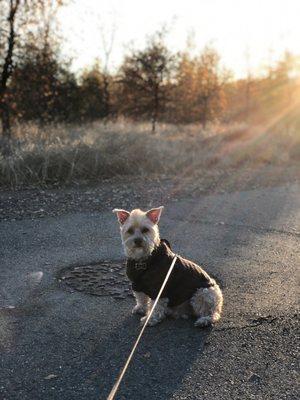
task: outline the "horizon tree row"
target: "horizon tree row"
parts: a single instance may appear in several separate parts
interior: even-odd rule
[[[11,135],[11,122],[34,121],[45,123],[62,121],[82,123],[99,119],[107,120],[123,116],[135,121],[140,120],[151,122],[151,132],[155,132],[157,122],[167,122],[180,124],[199,123],[205,128],[209,122],[220,121],[239,121],[251,118],[258,120],[267,118],[282,109],[291,108],[299,96],[299,70],[295,71],[295,57],[287,53],[264,76],[256,77],[250,75],[244,79],[236,80],[230,72],[221,66],[220,56],[213,47],[207,46],[197,55],[188,50],[176,54],[169,50],[165,41],[165,34],[162,30],[150,37],[144,49],[131,49],[125,57],[122,64],[116,73],[109,73],[106,66],[99,61],[76,77],[70,68],[70,61],[62,60],[59,43],[55,27],[55,14],[63,2],[48,0],[0,0],[0,30],[4,33],[0,37],[0,115],[2,123],[2,135],[9,139]]]

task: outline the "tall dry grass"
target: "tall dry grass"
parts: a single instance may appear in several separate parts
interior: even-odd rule
[[[147,176],[153,174],[178,174],[182,173],[193,174],[201,173],[204,168],[237,168],[242,164],[257,165],[257,163],[296,163],[300,161],[300,131],[294,126],[280,126],[272,127],[256,126],[252,127],[244,124],[223,126],[217,125],[209,127],[205,130],[196,125],[186,126],[160,125],[156,134],[151,134],[149,124],[134,124],[124,121],[104,124],[97,122],[81,126],[57,125],[39,126],[35,124],[20,125],[15,127],[14,132],[15,139],[12,145],[12,153],[8,157],[0,156],[0,185],[14,187],[32,185],[66,184],[83,181],[94,181],[117,176]]]

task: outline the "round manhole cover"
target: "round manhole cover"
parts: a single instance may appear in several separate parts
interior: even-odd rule
[[[125,267],[124,262],[108,261],[102,261],[97,264],[72,267],[63,270],[60,274],[59,278],[63,281],[70,287],[78,291],[94,295],[103,296],[111,296],[115,298],[122,299],[126,298],[126,296],[132,296],[130,285],[125,273]]]

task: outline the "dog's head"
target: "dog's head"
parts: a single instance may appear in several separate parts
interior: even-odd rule
[[[158,207],[145,212],[139,209],[135,209],[130,212],[120,209],[114,209],[113,212],[116,213],[120,226],[122,242],[124,247],[125,253],[127,257],[137,260],[143,259],[149,256],[157,245],[159,244],[160,240],[158,224],[163,207]]]

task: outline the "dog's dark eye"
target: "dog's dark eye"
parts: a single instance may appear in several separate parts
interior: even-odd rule
[[[134,233],[134,229],[132,227],[128,229],[127,232],[127,233],[131,235],[132,234]]]
[[[143,234],[149,232],[149,229],[146,227],[145,226],[142,230],[142,232]]]

